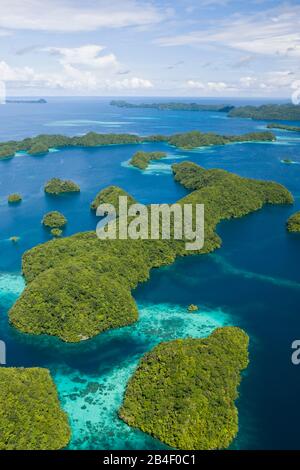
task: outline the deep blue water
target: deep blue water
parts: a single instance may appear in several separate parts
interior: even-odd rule
[[[249,449],[266,448],[300,448],[298,425],[300,414],[297,404],[300,393],[300,368],[291,364],[291,342],[300,337],[300,237],[286,233],[285,222],[289,215],[300,208],[300,134],[276,131],[278,142],[268,144],[241,144],[182,152],[163,144],[112,146],[93,149],[66,149],[41,157],[22,155],[0,163],[0,339],[6,340],[8,365],[49,367],[57,384],[62,403],[70,417],[73,433],[71,448],[158,448],[163,445],[144,434],[129,428],[117,418],[116,411],[121,402],[125,385],[140,356],[159,341],[180,337],[208,335],[216,326],[227,324],[242,326],[251,337],[250,365],[244,376],[238,402],[241,429],[232,447]],[[65,235],[96,228],[97,218],[89,211],[89,204],[99,190],[110,184],[120,185],[142,202],[174,202],[188,192],[172,180],[170,164],[188,159],[208,168],[218,167],[249,177],[274,180],[286,185],[295,195],[295,206],[268,207],[241,219],[225,222],[219,225],[218,232],[223,240],[223,247],[211,255],[179,259],[171,266],[153,271],[150,280],[134,291],[140,312],[140,320],[136,325],[107,333],[79,345],[67,345],[53,338],[26,336],[9,327],[6,312],[23,288],[20,270],[22,252],[51,238],[40,222],[45,212],[56,209],[62,211],[69,218]],[[116,108],[109,106],[108,100],[92,99],[51,99],[47,105],[0,105],[1,140],[18,139],[43,133],[81,134],[91,130],[102,132],[130,132],[145,135],[155,133],[171,133],[194,129],[229,134],[235,134],[264,129],[264,122],[228,118],[221,113],[180,112]],[[73,179],[81,185],[81,195],[57,198],[45,197],[43,189],[44,182],[55,176]],[[145,173],[125,165],[133,152],[142,147],[152,150],[166,150],[169,158],[152,164]],[[20,192],[25,198],[18,207],[8,206],[6,198],[10,192]],[[186,306],[191,303],[200,304],[200,313],[186,316]],[[14,235],[20,237],[18,244],[12,244],[8,238]],[[280,161],[289,157],[296,164],[286,165]]]

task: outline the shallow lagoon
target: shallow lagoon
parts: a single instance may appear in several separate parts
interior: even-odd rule
[[[162,144],[115,146],[92,149],[66,149],[40,157],[21,155],[11,160],[0,162],[0,227],[0,337],[7,342],[8,365],[28,366],[39,365],[49,367],[58,386],[62,404],[70,416],[73,432],[70,448],[160,448],[161,444],[140,432],[131,429],[117,418],[117,412],[127,380],[141,355],[159,341],[182,337],[207,335],[217,326],[232,324],[245,328],[251,338],[251,363],[243,380],[238,404],[240,416],[240,430],[232,448],[299,448],[298,423],[300,416],[297,406],[300,389],[300,369],[290,364],[291,342],[300,336],[299,302],[300,298],[300,238],[286,233],[285,222],[289,215],[300,208],[300,169],[298,165],[284,165],[281,160],[287,158],[300,163],[300,134],[276,131],[280,141],[272,144],[240,144],[183,152]],[[171,266],[153,271],[150,280],[135,291],[140,313],[140,321],[135,325],[107,333],[80,345],[66,345],[53,338],[26,336],[9,327],[7,320],[7,310],[24,288],[20,273],[21,254],[27,249],[50,238],[40,223],[43,213],[55,209],[63,212],[69,220],[65,235],[96,228],[97,219],[89,209],[89,203],[100,189],[110,184],[120,185],[142,202],[173,202],[185,195],[186,190],[173,181],[169,168],[172,163],[188,159],[208,168],[221,167],[244,176],[275,180],[286,185],[296,197],[295,207],[267,207],[242,219],[222,223],[217,229],[223,240],[223,247],[212,255],[179,259]],[[117,110],[109,108],[108,103],[75,100],[71,103],[55,102],[45,106],[33,105],[14,105],[0,108],[0,116],[7,112],[2,139],[46,132],[75,134],[93,130],[100,132],[136,132],[144,135],[156,132],[168,133],[196,128],[227,133],[240,133],[264,127],[264,123],[249,120],[231,119],[211,113],[176,113],[151,110]],[[82,194],[55,199],[44,195],[43,183],[54,176],[69,178],[80,183]],[[165,160],[151,164],[145,172],[128,167],[127,162],[137,147],[152,150],[167,150],[168,156]],[[5,197],[12,192],[21,192],[25,200],[17,207],[9,207]],[[199,304],[201,311],[190,315],[185,308],[191,303]],[[118,129],[105,128],[104,122],[117,123]],[[12,244],[8,238],[14,235],[21,237],[17,244]],[[68,126],[61,125],[61,121],[68,121]]]

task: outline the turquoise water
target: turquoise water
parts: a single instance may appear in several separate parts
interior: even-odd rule
[[[300,237],[286,233],[285,222],[289,215],[300,208],[300,166],[281,163],[286,157],[300,164],[300,134],[275,131],[279,139],[276,143],[239,144],[183,152],[163,144],[113,146],[94,149],[63,149],[38,158],[19,153],[13,160],[0,161],[0,339],[6,341],[8,365],[49,367],[57,385],[63,407],[69,413],[72,429],[70,448],[125,449],[161,449],[163,445],[143,433],[130,428],[116,417],[127,381],[141,356],[158,342],[186,336],[200,337],[208,335],[217,326],[231,324],[243,327],[251,337],[251,363],[244,376],[238,402],[241,428],[232,448],[299,448],[298,427],[300,412],[297,406],[300,389],[300,369],[292,365],[290,359],[292,341],[300,336],[299,302],[300,298]],[[213,254],[179,259],[171,266],[152,271],[150,280],[137,288],[134,294],[139,307],[140,319],[135,325],[106,333],[81,344],[65,344],[54,338],[23,335],[10,327],[7,320],[7,311],[23,290],[24,282],[20,274],[22,252],[51,238],[41,224],[42,215],[48,210],[61,210],[70,220],[64,234],[68,235],[83,230],[94,230],[98,219],[89,211],[89,204],[97,192],[107,185],[116,184],[133,194],[141,202],[174,202],[188,192],[172,180],[171,163],[191,160],[207,168],[220,167],[244,176],[275,180],[284,184],[292,191],[296,199],[294,207],[267,207],[244,218],[221,223],[217,230],[223,240],[223,247]],[[52,100],[46,105],[0,105],[1,139],[19,138],[40,133],[82,134],[90,130],[101,132],[134,132],[144,135],[159,132],[170,133],[194,129],[224,133],[239,133],[264,129],[266,123],[229,118],[215,113],[185,113],[135,109],[125,110],[110,107],[106,100]],[[53,198],[44,196],[43,187],[45,181],[54,176],[69,178],[79,183],[82,190],[80,195]],[[141,148],[149,150],[165,150],[168,158],[152,163],[144,172],[128,167],[128,161],[134,152]],[[23,202],[16,207],[8,206],[5,196],[16,191],[23,193]],[[192,303],[199,304],[200,311],[192,315],[185,308]],[[15,235],[21,238],[15,245],[8,238]]]

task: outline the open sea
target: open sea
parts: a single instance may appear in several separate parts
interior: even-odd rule
[[[12,159],[0,161],[0,339],[7,343],[7,366],[39,366],[49,368],[57,386],[62,406],[69,415],[72,431],[71,449],[163,449],[164,445],[145,434],[129,427],[116,416],[127,382],[142,355],[159,342],[179,338],[208,336],[217,326],[234,325],[244,328],[250,337],[250,365],[244,374],[237,403],[239,414],[239,432],[231,447],[235,449],[300,449],[299,425],[300,421],[300,367],[291,364],[291,343],[300,336],[300,236],[286,233],[286,219],[300,207],[300,133],[274,130],[278,140],[273,143],[248,143],[181,151],[162,143],[53,150],[45,156],[18,155]],[[246,177],[277,181],[285,185],[295,196],[295,206],[269,206],[243,218],[221,223],[217,229],[224,245],[212,254],[178,259],[173,265],[152,271],[150,280],[136,289],[134,293],[141,319],[134,325],[104,333],[93,339],[79,344],[66,344],[53,337],[24,335],[9,326],[7,312],[25,287],[21,272],[21,258],[24,251],[51,238],[41,224],[42,215],[51,210],[60,210],[68,219],[65,235],[95,229],[98,220],[88,207],[97,192],[109,185],[119,185],[142,203],[175,202],[188,192],[172,179],[171,164],[189,160],[207,168],[222,168]],[[169,134],[191,130],[212,131],[221,134],[237,134],[265,130],[266,122],[227,117],[225,113],[205,112],[162,111],[150,109],[129,109],[110,106],[108,98],[47,98],[48,104],[9,104],[0,106],[0,141],[17,140],[43,133],[51,134],[80,135],[90,131],[104,133]],[[70,178],[81,186],[81,194],[51,199],[44,194],[44,183],[52,177]],[[138,149],[167,151],[167,158],[153,163],[144,171],[128,167],[128,161]],[[7,195],[19,191],[24,198],[19,206],[8,206]],[[198,100],[198,102],[245,104],[245,100],[220,99],[216,100]],[[187,314],[187,306],[192,303],[200,306],[199,312]],[[13,236],[21,237],[15,245],[8,239]],[[282,159],[291,159],[294,164],[283,164]],[[284,122],[300,126],[299,122]]]

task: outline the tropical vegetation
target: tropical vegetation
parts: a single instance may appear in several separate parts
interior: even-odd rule
[[[61,229],[57,228],[54,228],[51,230],[51,234],[55,237],[60,237],[62,234],[63,233]]]
[[[38,155],[47,153],[51,148],[80,147],[94,147],[112,145],[138,144],[145,142],[166,142],[187,149],[199,146],[214,145],[221,145],[233,142],[275,140],[275,136],[270,132],[256,132],[238,136],[222,136],[212,133],[202,133],[198,131],[194,131],[171,136],[155,135],[145,136],[141,136],[130,134],[99,134],[94,132],[90,132],[85,135],[81,136],[70,137],[61,135],[41,135],[31,138],[27,138],[21,141],[12,141],[0,143],[0,159],[14,156],[17,151],[24,151],[32,155]]]
[[[122,407],[119,411],[119,415],[127,424],[151,435],[168,445],[182,450],[206,450],[227,448],[238,432],[238,413],[235,403],[241,378],[241,371],[248,366],[248,337],[244,331],[235,327],[217,328],[208,338],[198,339],[181,339],[160,344],[142,358],[134,374],[128,383]]]
[[[68,443],[70,439],[70,429],[67,417],[65,413],[60,406],[55,385],[47,369],[37,368],[6,368],[2,367],[0,370],[0,401],[1,405],[0,410],[0,450],[53,450],[64,448]]]
[[[185,250],[185,240],[163,239],[156,240],[132,239],[99,239],[94,232],[80,233],[66,238],[56,239],[35,247],[24,254],[22,268],[27,284],[26,288],[9,313],[10,322],[17,328],[26,333],[55,335],[65,341],[74,342],[89,338],[109,329],[124,326],[136,321],[138,316],[137,309],[131,293],[138,283],[148,280],[150,269],[173,263],[176,257],[191,254],[211,252],[221,246],[221,240],[214,229],[221,220],[245,215],[260,208],[265,204],[289,204],[294,201],[289,191],[280,184],[243,178],[223,170],[206,170],[191,162],[184,162],[173,166],[174,178],[193,191],[177,203],[194,205],[200,203],[205,204],[205,242],[202,250],[192,251]],[[123,190],[110,187],[107,193],[102,192],[101,202],[114,201],[118,194],[124,194]]]
[[[90,205],[91,209],[96,211],[100,204],[112,204],[115,208],[118,213],[119,197],[122,196],[127,196],[127,204],[130,205],[136,203],[136,200],[128,193],[122,189],[116,186],[109,186],[100,191],[93,200]]]
[[[79,185],[74,182],[70,180],[63,180],[59,178],[52,178],[52,179],[48,181],[45,185],[44,189],[46,193],[53,195],[58,195],[64,193],[80,192],[80,188]]]
[[[289,218],[287,222],[287,229],[289,232],[293,232],[295,233],[300,232],[300,211],[298,212],[297,212],[290,217]]]
[[[137,151],[133,156],[130,161],[130,165],[134,166],[142,170],[146,169],[150,161],[155,160],[159,160],[166,157],[166,152],[151,152]]]
[[[18,203],[22,201],[22,196],[18,193],[13,193],[8,196],[8,203],[13,204],[14,204]]]
[[[113,100],[109,103],[113,106],[116,106],[122,108],[146,108],[162,110],[187,111],[207,111],[228,112],[235,107],[234,106],[221,104],[222,105],[214,104],[207,104],[191,103],[177,102],[155,103],[144,103],[138,104],[134,103],[130,103],[123,100]]]
[[[66,225],[67,224],[67,220],[65,216],[61,213],[57,211],[52,211],[46,214],[45,214],[42,220],[42,224],[53,229],[62,227]]]
[[[288,125],[276,123],[272,123],[267,125],[267,128],[272,129],[278,129],[290,131],[296,132],[300,132],[300,127]]]
[[[238,107],[231,110],[228,115],[230,117],[251,118],[257,120],[285,120],[296,121],[300,120],[300,105],[288,104],[269,104],[258,106],[250,106],[252,105]]]

